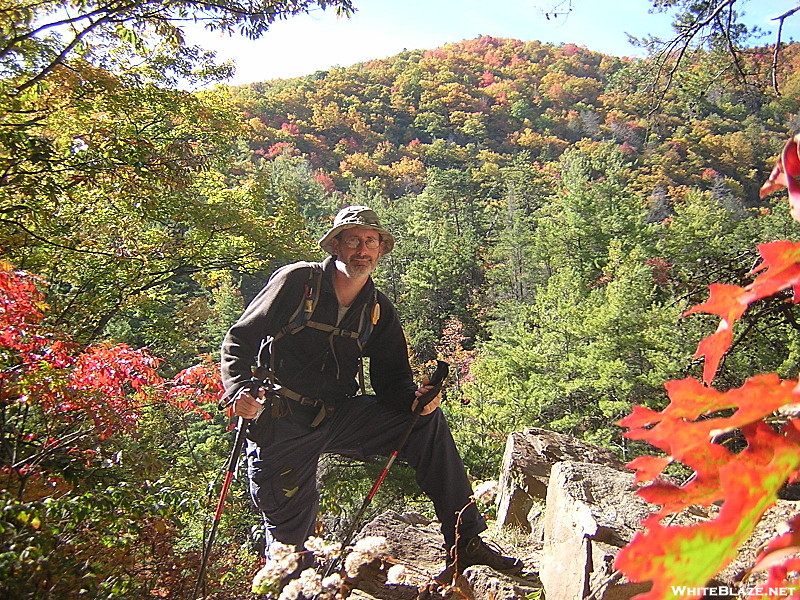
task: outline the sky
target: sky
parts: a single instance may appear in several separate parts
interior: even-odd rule
[[[268,32],[259,40],[223,35],[194,26],[187,29],[187,41],[215,51],[220,60],[233,60],[237,73],[228,83],[234,85],[307,75],[336,66],[346,67],[361,62],[393,56],[405,50],[428,49],[485,35],[548,43],[575,43],[602,53],[619,56],[642,56],[641,50],[630,44],[627,35],[670,37],[672,32],[668,14],[650,14],[651,0],[499,0],[353,0],[358,12],[351,18],[337,18],[334,11],[315,10],[312,14],[293,17],[273,24]],[[770,20],[797,6],[797,0],[747,0],[742,8],[748,22],[771,32],[763,43],[774,43],[777,22]],[[800,12],[784,24],[782,41],[800,40]]]

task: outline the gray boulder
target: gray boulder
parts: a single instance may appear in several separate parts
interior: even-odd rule
[[[647,590],[647,586],[629,584],[620,580],[613,570],[613,561],[619,549],[630,541],[642,521],[653,508],[632,492],[634,475],[608,466],[582,462],[560,462],[553,466],[549,482],[543,528],[544,538],[539,572],[548,600],[578,600],[592,594],[595,599],[627,598]]]
[[[597,463],[624,468],[623,464],[610,450],[578,440],[566,435],[542,429],[527,428],[521,432],[514,432],[508,436],[502,463],[497,502],[497,524],[502,527],[513,526],[527,533],[534,532],[541,509],[536,505],[543,505],[546,499],[551,467],[556,463],[566,461]]]

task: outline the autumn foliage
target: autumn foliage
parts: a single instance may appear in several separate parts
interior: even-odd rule
[[[128,471],[146,469],[147,456],[120,457],[125,443],[116,438],[135,439],[147,410],[160,406],[207,415],[201,406],[218,398],[220,390],[218,370],[208,359],[168,380],[157,372],[162,361],[145,350],[122,345],[103,344],[81,347],[47,325],[42,280],[0,260],[0,456],[0,548],[0,596],[66,598],[89,592],[94,597],[131,597],[142,585],[155,589],[173,579],[185,580],[182,570],[190,559],[175,552],[174,543],[187,499],[170,482],[126,477]]]
[[[116,345],[103,344],[82,348],[49,330],[43,323],[45,309],[44,296],[37,286],[44,284],[31,274],[14,270],[8,262],[0,262],[0,342],[2,366],[0,373],[0,403],[7,410],[36,406],[43,415],[69,425],[70,438],[78,440],[84,435],[75,436],[75,426],[86,435],[92,434],[104,439],[118,432],[132,431],[136,428],[142,407],[149,402],[166,401],[187,410],[198,410],[201,404],[214,401],[221,389],[211,364],[196,366],[181,372],[171,381],[166,380],[156,371],[161,361],[144,349],[134,349],[124,344]],[[54,437],[50,428],[50,438],[36,442],[35,434],[26,434],[29,449],[25,456],[16,456],[11,468],[20,468],[32,461],[31,457],[53,445],[62,446],[64,441]]]
[[[641,456],[628,465],[637,471],[637,481],[653,481],[637,492],[648,501],[662,507],[643,523],[644,528],[618,556],[615,566],[632,581],[652,581],[652,588],[640,600],[701,597],[703,587],[735,558],[740,547],[751,535],[762,516],[775,502],[783,485],[800,480],[800,421],[790,407],[800,403],[800,383],[796,380],[783,380],[774,374],[756,375],[734,390],[718,391],[711,386],[726,353],[731,347],[735,324],[755,302],[777,294],[785,294],[787,302],[800,303],[800,242],[778,241],[759,246],[761,262],[752,272],[757,277],[747,286],[711,284],[709,300],[688,310],[685,314],[706,313],[721,317],[717,331],[700,342],[695,358],[704,357],[703,382],[690,378],[666,383],[670,403],[661,413],[637,405],[619,424],[627,428],[627,438],[646,441],[663,451],[667,456]],[[765,546],[741,584],[747,588],[757,571],[767,571],[767,579],[751,593],[750,597],[800,598],[800,514],[787,523],[787,532]],[[762,191],[762,196],[781,188],[788,188],[792,217],[800,222],[800,134],[789,141]],[[715,518],[689,527],[665,524],[666,519],[693,505],[709,506],[721,502],[721,508]],[[659,478],[664,468],[675,460],[693,469],[694,475],[680,486]],[[720,444],[721,435],[739,430],[747,444],[738,454]],[[694,588],[699,593],[686,595],[685,588]]]

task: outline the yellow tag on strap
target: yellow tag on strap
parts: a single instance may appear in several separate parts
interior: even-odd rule
[[[377,301],[375,303],[372,310],[371,317],[373,326],[377,324],[379,320],[381,311],[380,309],[380,305]]]

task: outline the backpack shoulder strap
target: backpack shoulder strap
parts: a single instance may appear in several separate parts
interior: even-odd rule
[[[371,302],[366,303],[362,309],[358,331],[358,341],[361,348],[365,345],[375,326],[378,322],[380,318],[380,304],[378,303],[377,290],[373,288]]]
[[[311,319],[320,297],[323,272],[322,266],[318,263],[307,263],[309,270],[308,278],[304,286],[303,295],[289,320],[272,339],[272,343],[285,336],[295,334],[307,327],[327,332],[332,336],[340,336],[355,339],[361,352],[380,318],[381,311],[376,288],[373,289],[371,301],[366,303],[362,309],[357,331],[351,331],[324,323],[320,323]],[[364,388],[363,359],[359,367],[359,382],[362,392]],[[270,375],[274,374],[274,366],[275,352],[270,351]]]
[[[310,319],[317,304],[320,294],[320,289],[323,271],[322,266],[318,263],[305,263],[304,267],[308,269],[308,278],[304,285],[304,290],[299,302],[287,323],[266,343],[262,343],[262,348],[259,353],[259,364],[263,363],[262,356],[266,349],[269,356],[267,374],[270,383],[274,384],[275,360],[274,342],[288,334],[291,335],[303,329]],[[283,267],[274,272],[270,279],[274,278],[276,274],[288,267]]]
[[[308,278],[305,283],[303,293],[297,306],[288,321],[274,337],[273,341],[288,334],[294,334],[306,326],[317,305],[320,295],[320,290],[323,271],[321,265],[313,263],[307,263],[309,269]]]

